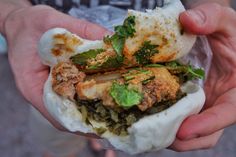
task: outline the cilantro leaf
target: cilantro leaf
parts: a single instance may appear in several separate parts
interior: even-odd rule
[[[116,51],[117,55],[117,59],[121,62],[123,61],[123,53],[122,53],[124,48],[125,40],[125,38],[121,37],[117,36],[119,35],[114,35],[112,38],[111,42],[115,51]]]
[[[199,68],[200,69],[194,69],[190,64],[188,67],[189,79],[191,80],[196,78],[200,79],[204,79],[205,78],[205,74],[204,70]]]
[[[123,24],[124,25],[116,26],[115,29],[115,34],[109,37],[109,36],[104,37],[104,42],[108,44],[111,44],[117,54],[118,60],[120,62],[124,61],[123,60],[123,51],[126,39],[130,37],[133,37],[135,32],[135,16],[130,16],[126,18]]]
[[[116,82],[114,82],[110,91],[110,94],[118,105],[125,108],[129,108],[136,105],[140,104],[142,99],[142,94],[133,89],[128,89],[128,86],[126,85],[122,85]]]
[[[173,74],[180,74],[180,73],[184,76],[186,76],[188,80],[200,79],[204,79],[205,77],[205,71],[203,69],[199,68],[195,68],[191,65],[190,64],[184,65],[176,61],[171,61],[173,62],[169,62],[162,64],[150,64],[146,65],[146,67],[157,68],[162,68],[162,67],[166,68]]]
[[[148,64],[151,62],[151,57],[156,53],[158,53],[158,50],[156,48],[159,46],[157,45],[153,45],[152,46],[151,41],[145,41],[142,46],[135,54],[136,60],[138,63],[143,65]]]
[[[127,38],[129,37],[133,37],[135,32],[136,32],[134,26],[135,28],[135,16],[130,16],[126,18],[122,26],[116,26],[115,29],[116,34],[119,36]]]
[[[205,73],[203,69],[199,68],[195,69],[197,68],[195,68],[191,65],[190,64],[186,65],[180,64],[180,63],[176,61],[172,61],[172,62],[165,63],[165,66],[169,67],[169,69],[171,68],[175,69],[179,71],[183,71],[188,78],[188,80],[199,79],[204,79],[205,77]]]
[[[131,83],[131,85],[133,81],[137,83],[138,82],[142,82],[140,83],[146,84],[152,80],[156,78],[155,77],[152,71],[144,69],[138,68],[134,69],[133,69],[123,74],[122,75],[122,76],[126,82],[127,83]]]

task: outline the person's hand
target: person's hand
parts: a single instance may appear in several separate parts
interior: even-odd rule
[[[185,12],[180,15],[180,20],[186,31],[199,35],[207,35],[207,37],[213,52],[213,59],[208,78],[205,85],[205,90],[207,99],[204,108],[200,114],[191,116],[185,120],[179,130],[175,141],[170,148],[179,151],[186,151],[200,149],[206,149],[215,146],[217,142],[223,133],[223,129],[236,123],[236,28],[235,30],[236,22],[236,14],[234,10],[229,8],[223,7],[217,4],[209,3]]]
[[[45,6],[36,6],[20,9],[11,13],[10,13],[4,24],[4,33],[7,39],[8,45],[9,60],[16,82],[17,86],[25,98],[36,108],[56,127],[61,130],[63,129],[49,114],[46,109],[43,103],[43,90],[44,84],[47,78],[48,78],[49,68],[41,63],[40,59],[37,53],[37,46],[40,38],[44,32],[51,28],[58,27],[65,28],[74,33],[84,38],[93,40],[94,39],[101,39],[107,31],[103,28],[94,24],[81,20],[79,20],[59,12],[49,7]]]

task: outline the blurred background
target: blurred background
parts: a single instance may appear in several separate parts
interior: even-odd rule
[[[13,76],[8,62],[6,42],[2,36],[0,36],[0,157],[42,157],[42,148],[38,145],[30,131],[29,123],[30,119],[29,113],[30,109],[28,104],[20,94],[16,88]],[[134,8],[138,10],[142,10],[145,8],[152,8],[159,4],[154,0],[136,0],[135,6],[132,2],[134,0],[102,0],[103,4],[110,4],[110,6],[103,6],[97,7],[99,3],[98,0],[91,0],[91,2],[87,0],[82,0],[79,9],[74,8],[66,10],[70,15],[77,17],[83,17],[83,18],[103,25],[109,29],[118,24],[122,21],[126,13],[126,8]],[[211,157],[236,157],[236,126],[231,126],[225,130],[224,134],[215,148],[208,150],[201,150],[192,152],[178,153],[168,150],[164,150],[158,153],[145,154],[137,156],[138,157],[176,157],[204,157],[202,156]],[[85,146],[81,151],[79,157],[93,157],[93,153],[91,153],[89,148]],[[117,151],[117,157],[131,157],[128,155]],[[236,1],[232,1],[232,7],[236,8]]]

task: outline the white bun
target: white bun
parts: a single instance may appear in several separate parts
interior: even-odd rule
[[[173,0],[171,1],[165,1],[165,6],[162,8],[157,8],[153,10],[149,10],[145,13],[132,10],[128,10],[128,16],[135,16],[136,21],[135,28],[136,32],[134,37],[127,39],[125,45],[127,53],[131,56],[141,47],[144,41],[151,41],[152,44],[159,45],[158,50],[160,51],[152,58],[156,62],[164,62],[178,59],[186,55],[191,49],[196,40],[196,36],[187,33],[181,34],[181,27],[179,21],[179,14],[185,10],[182,4],[179,0]],[[83,39],[77,35],[73,34],[67,30],[62,28],[55,28],[46,32],[42,37],[39,43],[39,54],[44,64],[51,66],[53,66],[59,62],[66,60],[72,56],[76,54],[84,52],[90,49],[103,48],[104,44],[103,41],[92,41]],[[53,49],[59,45],[60,47],[60,54],[55,55]],[[55,38],[55,36],[60,36],[60,34],[64,38]]]

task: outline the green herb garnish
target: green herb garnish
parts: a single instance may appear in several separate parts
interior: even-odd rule
[[[143,65],[151,63],[151,58],[154,54],[158,53],[158,50],[156,49],[158,46],[159,45],[155,45],[151,44],[151,41],[145,41],[142,46],[135,54],[136,60],[139,64]]]
[[[136,105],[140,104],[142,99],[142,94],[137,91],[133,89],[128,89],[128,86],[126,85],[122,85],[116,82],[114,82],[110,91],[110,94],[118,105],[125,108],[129,108]]]
[[[154,67],[160,68],[164,67],[168,69],[171,73],[177,74],[178,73],[182,73],[184,77],[185,76],[186,76],[188,80],[200,79],[204,79],[205,77],[205,73],[203,69],[199,68],[195,68],[189,64],[185,65],[182,64],[176,61],[171,61],[173,62],[168,62],[164,64],[150,64],[145,66],[147,67],[151,67],[156,68]]]
[[[164,65],[160,64],[149,64],[144,67],[157,68],[166,67]]]
[[[115,29],[115,34],[111,36],[104,37],[104,42],[106,43],[110,43],[116,52],[117,54],[117,60],[120,62],[124,61],[123,60],[123,51],[125,43],[125,40],[130,37],[133,37],[135,32],[135,16],[130,16],[126,18],[123,24],[124,25],[116,26]]]
[[[140,76],[141,75],[150,75],[151,74],[152,76],[152,72],[148,70],[142,69],[134,69],[132,70],[131,70],[128,72],[124,74],[123,75],[123,76],[126,82],[127,81],[128,81]]]
[[[87,61],[90,59],[94,58],[99,54],[105,51],[104,49],[91,49],[91,50],[81,53],[71,57],[72,58],[70,58],[73,63],[76,64],[83,65],[87,65]]]
[[[195,68],[191,65],[190,64],[186,65],[180,64],[180,63],[176,61],[171,61],[173,62],[169,62],[164,65],[171,68],[176,68],[177,70],[179,69],[180,71],[182,67],[182,71],[184,71],[188,78],[188,80],[199,79],[204,79],[205,77],[205,73],[203,69],[199,68]]]
[[[155,77],[152,71],[146,69],[136,68],[137,69],[133,69],[127,72],[122,75],[127,84],[132,83],[130,84],[135,83],[133,84],[141,82],[142,84],[146,84],[152,80],[156,78]]]
[[[121,66],[122,64],[118,61],[116,57],[111,57],[109,58],[108,58],[106,62],[103,63],[100,67],[100,69],[104,69],[103,68],[105,69],[110,68],[117,68]]]
[[[205,71],[202,69],[201,68],[195,69],[190,65],[189,65],[187,69],[188,69],[188,78],[191,80],[198,78],[199,79],[204,79],[205,77]]]
[[[155,79],[155,76],[153,76],[141,82],[144,84],[145,85],[151,81]]]

